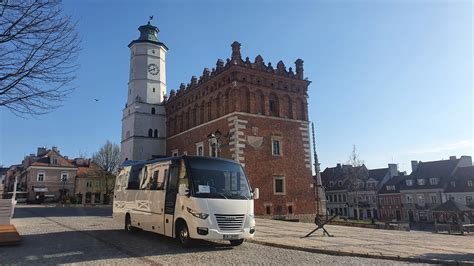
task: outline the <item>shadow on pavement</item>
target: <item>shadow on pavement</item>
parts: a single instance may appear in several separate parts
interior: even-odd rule
[[[55,207],[33,207],[24,206],[20,207],[15,207],[14,214],[13,218],[23,218],[46,217],[61,217],[84,216],[112,216],[112,207],[102,207],[98,208],[92,207],[87,208]]]
[[[145,264],[152,264],[156,262],[152,259],[157,259],[161,256],[203,252],[209,252],[230,250],[234,249],[229,244],[224,242],[220,243],[215,242],[201,241],[197,242],[192,248],[184,248],[180,246],[176,240],[153,233],[141,231],[131,233],[121,230],[92,230],[88,231],[70,231],[31,235],[27,235],[23,236],[22,244],[18,246],[4,247],[0,248],[0,262],[8,264],[51,264],[68,263],[91,262],[108,259],[136,258]],[[149,256],[159,256],[152,258],[143,258]]]

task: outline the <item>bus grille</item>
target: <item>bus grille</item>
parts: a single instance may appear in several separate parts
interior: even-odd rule
[[[233,215],[219,214],[215,214],[215,217],[220,230],[225,231],[240,231],[242,227],[245,215]]]

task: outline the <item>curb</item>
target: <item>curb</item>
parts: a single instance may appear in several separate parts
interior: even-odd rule
[[[307,247],[301,247],[275,243],[252,239],[247,239],[248,242],[267,246],[280,248],[294,250],[303,251],[313,253],[317,253],[329,255],[342,256],[347,256],[369,258],[390,260],[397,261],[401,261],[417,263],[442,264],[443,265],[472,265],[472,263],[453,260],[433,259],[424,258],[408,257],[393,256],[385,255],[380,254],[380,255],[365,253],[349,252],[343,251],[329,250],[317,248]]]

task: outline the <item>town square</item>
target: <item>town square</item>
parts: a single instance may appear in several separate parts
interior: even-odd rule
[[[472,42],[472,1],[233,1],[225,2],[157,1],[118,2],[32,1],[0,0],[0,264],[90,264],[94,265],[151,264],[275,264],[279,265],[346,264],[374,265],[425,264],[474,265],[474,206]]]

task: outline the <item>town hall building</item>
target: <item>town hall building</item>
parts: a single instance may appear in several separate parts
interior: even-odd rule
[[[274,68],[259,55],[252,62],[248,57],[244,59],[241,54],[241,44],[237,42],[232,43],[231,57],[225,61],[219,58],[214,68],[205,68],[200,78],[193,76],[188,84],[181,84],[177,91],[171,90],[166,94],[166,58],[167,46],[157,39],[158,28],[149,24],[139,27],[140,37],[129,44],[131,53],[130,74],[127,103],[123,111],[122,126],[122,160],[143,160],[165,156],[191,155],[220,157],[239,161],[244,168],[252,187],[260,188],[260,199],[255,201],[255,215],[289,219],[311,219],[316,211],[315,187],[311,168],[307,95],[310,82],[304,77],[303,60],[299,59],[295,60],[295,68],[288,67],[280,60]]]

